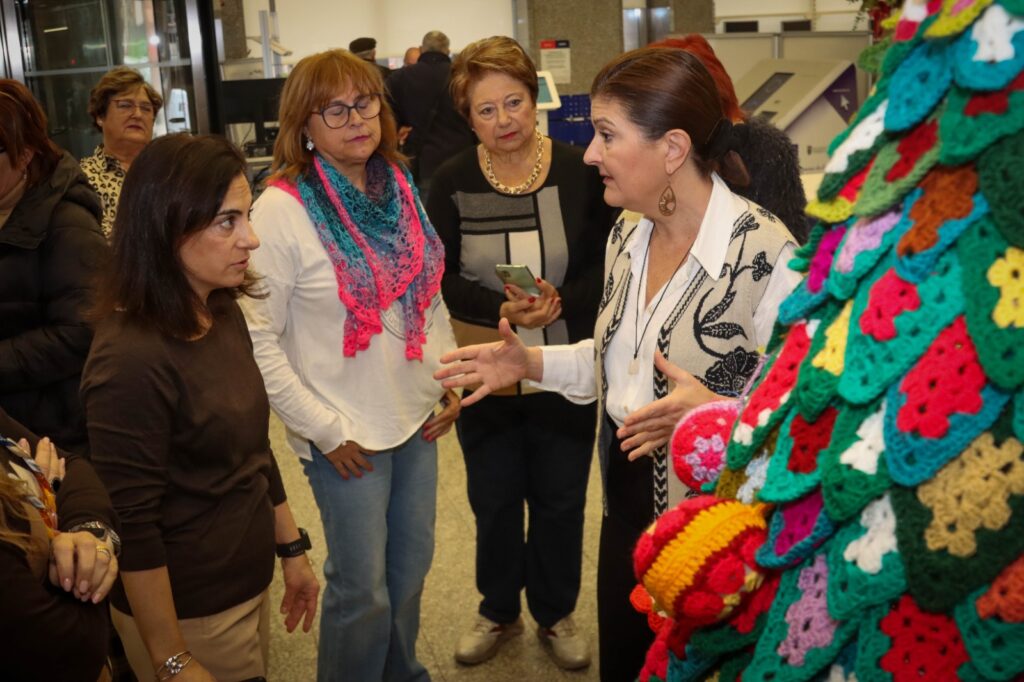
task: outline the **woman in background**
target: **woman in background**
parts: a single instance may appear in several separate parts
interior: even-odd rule
[[[499,339],[496,328],[502,316],[511,322],[528,345],[577,342],[591,335],[600,297],[603,248],[614,214],[603,201],[599,174],[584,164],[581,150],[543,136],[536,127],[537,67],[518,43],[507,37],[492,37],[465,46],[452,65],[452,92],[457,106],[481,142],[451,159],[435,175],[427,210],[445,245],[446,264],[442,288],[461,345]],[[575,405],[561,396],[519,384],[462,412],[457,429],[466,465],[468,494],[476,522],[476,581],[482,597],[474,623],[459,640],[454,657],[463,664],[477,664],[491,657],[506,638],[522,632],[521,591],[556,664],[569,669],[584,667],[590,662],[587,640],[572,618],[580,586],[585,498],[596,422],[593,405]],[[517,287],[505,287],[494,271],[496,264],[528,264],[541,294],[531,297]],[[525,528],[524,502],[529,512],[528,532]]]
[[[253,219],[263,245],[252,261],[269,296],[245,303],[248,324],[272,405],[286,426],[288,441],[301,460],[321,514],[328,550],[324,571],[326,584],[319,634],[319,680],[426,680],[430,677],[416,655],[421,593],[433,557],[437,475],[437,439],[449,430],[459,411],[459,397],[430,378],[442,354],[455,346],[440,286],[444,262],[443,247],[422,209],[410,175],[397,151],[395,121],[384,97],[380,73],[373,65],[341,49],[307,56],[294,67],[283,87],[271,182],[254,206]]]
[[[157,91],[145,81],[139,72],[127,66],[118,66],[105,74],[90,92],[89,113],[97,130],[103,134],[103,142],[96,147],[93,154],[81,160],[81,166],[103,203],[103,217],[101,225],[105,235],[109,238],[116,216],[118,201],[125,176],[134,160],[152,138],[155,119],[163,104],[163,99]]]
[[[237,298],[252,292],[256,282],[248,269],[250,253],[260,245],[248,219],[251,197],[242,154],[222,137],[180,134],[160,138],[140,153],[126,178],[114,231],[114,259],[100,289],[96,335],[83,376],[81,393],[87,417],[94,464],[123,523],[122,580],[112,595],[112,618],[138,679],[239,680],[267,676],[271,584],[275,553],[282,558],[285,593],[281,608],[289,632],[302,620],[305,632],[312,626],[319,587],[307,557],[308,537],[295,526],[269,440],[269,403]]]
[[[14,80],[0,80],[0,302],[0,407],[35,433],[47,434],[61,448],[85,454],[89,446],[78,393],[80,377],[93,334],[85,318],[94,296],[95,280],[109,258],[109,248],[99,228],[102,205],[73,157],[54,145],[48,137],[46,114],[24,85]]]

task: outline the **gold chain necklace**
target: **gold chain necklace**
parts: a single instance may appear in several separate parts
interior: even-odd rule
[[[543,145],[544,139],[539,130],[535,130],[536,146],[536,158],[534,166],[530,175],[525,182],[515,186],[508,186],[497,180],[493,168],[492,158],[488,149],[484,146],[485,174],[487,179],[492,186],[500,192],[513,195],[519,195],[530,189],[540,176],[543,165]]]

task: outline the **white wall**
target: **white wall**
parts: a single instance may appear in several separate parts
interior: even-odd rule
[[[729,20],[759,20],[759,32],[781,32],[781,22],[785,20],[811,19],[813,29],[817,31],[839,31],[866,30],[868,25],[862,21],[860,25],[855,27],[857,12],[857,7],[846,0],[773,0],[770,4],[760,0],[715,0],[716,31],[723,31],[723,22]]]
[[[284,58],[285,63],[295,63],[304,56],[331,48],[344,47],[355,37],[370,36],[377,39],[377,59],[403,55],[407,48],[419,44],[424,34],[431,30],[440,30],[450,37],[453,52],[474,40],[493,35],[513,35],[513,9],[511,0],[442,0],[443,11],[439,11],[439,0],[365,0],[361,2],[340,2],[336,0],[275,0],[281,44],[294,51],[291,56]],[[247,35],[259,35],[259,11],[269,9],[268,0],[243,0]],[[259,46],[250,40],[249,45],[253,56],[259,56]]]

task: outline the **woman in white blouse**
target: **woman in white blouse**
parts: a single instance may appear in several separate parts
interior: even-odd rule
[[[606,247],[606,283],[593,339],[569,346],[525,347],[503,319],[499,326],[504,342],[462,348],[441,358],[450,365],[435,374],[446,388],[482,384],[463,404],[471,404],[491,391],[525,378],[578,402],[599,401],[598,450],[605,482],[606,512],[602,523],[598,575],[601,680],[633,679],[653,637],[643,616],[632,610],[627,597],[634,585],[630,548],[652,519],[685,496],[687,489],[669,473],[665,446],[679,417],[697,405],[738,394],[756,367],[759,349],[767,344],[780,303],[801,277],[784,266],[795,247],[791,233],[771,213],[730,191],[723,179],[742,185],[747,174],[735,150],[738,137],[723,112],[714,82],[697,57],[678,49],[646,48],[624,54],[608,64],[596,78],[591,91],[595,136],[584,159],[598,168],[605,182],[605,201],[626,209],[613,230]]]

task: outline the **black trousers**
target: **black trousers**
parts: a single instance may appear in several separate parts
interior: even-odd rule
[[[585,499],[596,422],[594,405],[576,405],[551,392],[514,396],[492,396],[463,410],[456,425],[465,460],[469,500],[476,518],[477,534],[476,564],[477,588],[483,597],[478,613],[498,623],[511,623],[521,612],[520,592],[525,588],[529,610],[539,625],[547,628],[574,611],[580,587]],[[524,501],[529,512],[528,530],[525,526]]]
[[[602,522],[599,547],[597,599],[599,636],[600,679],[604,682],[634,682],[644,663],[646,652],[656,637],[648,625],[646,616],[639,613],[630,604],[629,597],[637,582],[633,569],[632,553],[638,539],[654,519],[653,504],[653,462],[649,456],[633,462],[627,461],[627,454],[621,451],[619,439],[613,437],[607,456],[606,489],[607,513]],[[602,415],[614,435],[617,426],[606,415]]]

